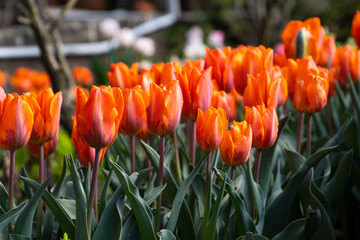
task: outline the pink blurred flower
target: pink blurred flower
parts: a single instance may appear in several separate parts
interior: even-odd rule
[[[221,30],[214,30],[210,32],[208,36],[207,41],[209,45],[215,48],[224,48],[225,33]]]

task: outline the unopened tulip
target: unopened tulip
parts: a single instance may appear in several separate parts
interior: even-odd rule
[[[119,62],[110,65],[110,72],[107,73],[109,80],[110,85],[113,87],[119,87],[122,91],[126,88],[131,88],[138,84],[139,80],[138,71],[139,64],[137,63],[133,63],[130,69],[125,63]]]
[[[238,122],[234,121],[230,129],[224,135],[223,141],[220,146],[220,153],[223,161],[228,165],[232,166],[236,166],[241,165],[248,161],[250,155],[252,143],[252,130],[250,125],[246,121]]]
[[[358,47],[360,48],[360,11],[356,11],[356,13],[352,21],[351,34],[355,41]]]
[[[92,72],[86,67],[76,66],[74,68],[73,66],[72,72],[75,82],[81,86],[87,87],[91,85],[93,83],[94,79]]]
[[[213,107],[209,107],[204,113],[201,109],[198,110],[198,114],[196,124],[196,137],[198,144],[204,151],[208,151],[210,152],[217,149],[220,145],[223,139],[223,137],[228,127],[228,121],[226,116],[226,112],[221,108],[217,109]]]
[[[334,62],[337,72],[337,78],[336,78],[340,86],[344,88],[348,87],[348,76],[349,74],[354,82],[359,81],[360,77],[360,50],[358,50],[355,46],[345,45],[341,47],[338,47],[336,50],[335,64]]]
[[[176,80],[177,78],[176,73],[180,73],[182,72],[181,65],[178,61],[173,61],[175,62],[170,62],[165,64],[162,69],[160,81],[161,82],[157,84],[161,84],[165,85],[169,84],[172,80]]]
[[[335,39],[333,35],[327,35],[326,37],[325,35],[324,41],[322,47],[320,51],[319,62],[317,63],[321,66],[326,67],[331,66],[333,65],[335,60],[336,48]]]
[[[58,138],[59,132],[58,130],[57,132],[53,138],[43,144],[44,152],[44,157],[46,157],[50,155],[54,152],[55,152],[58,142]],[[30,154],[31,155],[34,157],[39,157],[39,144],[32,142],[28,142],[27,147]]]
[[[253,136],[252,142],[252,146],[258,149],[263,149],[270,148],[274,144],[277,137],[278,127],[278,117],[274,107],[267,108],[263,105],[256,106],[250,107],[245,107],[245,121],[251,125]]]
[[[214,90],[212,96],[211,103],[211,107],[217,108],[221,108],[225,110],[227,117],[228,120],[231,121],[235,119],[236,111],[236,99],[233,93],[227,93],[223,91],[220,91]]]

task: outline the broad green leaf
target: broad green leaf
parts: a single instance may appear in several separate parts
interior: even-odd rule
[[[285,144],[285,150],[287,158],[287,159],[290,169],[293,173],[297,171],[306,160],[304,157],[293,149],[286,143]]]
[[[27,199],[30,199],[33,195],[33,193],[31,187],[27,185],[24,185],[25,195]],[[23,166],[21,171],[21,175],[27,178],[29,178],[29,176],[26,170],[25,166]]]
[[[12,235],[10,236],[11,240],[31,240],[31,238],[26,236],[14,234],[10,234]]]
[[[0,207],[5,210],[9,209],[8,208],[8,193],[5,187],[1,181],[0,183]]]
[[[356,91],[354,84],[350,75],[350,73],[348,73],[348,80],[350,88],[350,92],[353,100],[353,102],[355,106],[357,117],[357,119],[360,119],[360,99],[358,93]]]
[[[261,217],[264,213],[264,209],[265,205],[264,198],[262,191],[259,186],[254,180],[250,166],[250,162],[249,160],[245,167],[246,169],[246,173],[247,179],[249,186],[250,191],[255,201],[255,205],[258,218],[259,220]]]
[[[346,100],[344,94],[337,81],[334,81],[334,84],[336,91],[339,101],[342,106],[343,109],[349,110],[349,106],[346,102]]]
[[[83,184],[83,188],[85,193],[86,199],[87,202],[89,197],[90,191],[90,186],[92,171],[90,162],[89,161],[88,166],[85,171],[85,178]]]
[[[245,236],[242,236],[237,239],[238,240],[267,240],[269,239],[265,237],[258,234],[254,234],[250,232],[247,232]]]
[[[159,240],[176,240],[176,238],[172,232],[167,229],[161,229],[163,230],[159,230],[161,231],[157,234],[159,238]]]
[[[205,181],[203,177],[199,174],[198,174],[192,183],[193,193],[196,195],[199,212],[201,219],[204,215],[205,207],[205,190],[204,185],[205,187]]]
[[[344,123],[340,129],[338,131],[333,137],[329,139],[323,147],[324,148],[332,147],[333,146],[338,144],[340,140],[342,140],[343,137],[351,122],[352,122],[352,118],[348,118]]]
[[[164,185],[153,188],[149,193],[145,196],[144,197],[145,202],[150,206],[157,198],[163,191],[166,187],[166,184],[164,184]]]
[[[71,219],[76,220],[76,201],[72,199],[57,199],[58,202],[66,212]]]
[[[0,216],[0,231],[4,230],[2,229],[6,227],[7,227],[10,222],[22,212],[25,208],[28,202],[28,200],[26,200],[15,208],[14,208],[8,212]]]

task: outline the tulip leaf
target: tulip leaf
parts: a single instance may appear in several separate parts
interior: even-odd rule
[[[119,165],[114,162],[110,162],[112,167],[119,179],[132,208],[139,226],[140,232],[142,239],[146,240],[151,239],[156,239],[156,238],[152,222],[152,213],[149,207],[145,201],[140,196],[138,188],[132,183],[130,179]]]
[[[242,236],[237,239],[238,240],[267,240],[269,239],[263,236],[258,234],[254,234],[250,232],[247,232],[245,236]]]
[[[338,146],[330,147],[329,148],[321,149],[312,155],[309,159],[304,162],[301,166],[292,176],[286,187],[282,193],[276,198],[268,209],[265,215],[265,220],[263,232],[264,235],[271,238],[277,234],[282,228],[285,223],[287,215],[288,215],[291,205],[303,179],[306,175],[308,171],[324,157],[335,150]],[[290,148],[288,151],[292,151]]]
[[[70,159],[67,155],[67,160],[70,167],[70,173],[71,175],[74,188],[76,200],[76,220],[75,239],[82,239],[86,240],[89,239],[87,221],[87,202],[85,192],[83,187],[81,183],[80,177],[78,173],[74,162],[71,156],[70,155]]]
[[[0,206],[2,209],[7,210],[8,208],[8,193],[5,187],[1,181],[0,183]]]
[[[352,121],[352,118],[348,118],[341,127],[335,135],[327,141],[323,147],[324,148],[332,147],[333,146],[339,143],[340,140],[342,140],[345,133],[349,126]]]
[[[338,98],[341,105],[343,109],[349,110],[349,104],[346,103],[346,100],[344,94],[337,81],[334,81],[334,84]]]
[[[350,87],[350,91],[353,101],[353,102],[355,105],[355,107],[357,115],[357,119],[360,119],[360,99],[358,93],[356,91],[354,84],[350,75],[350,73],[348,73],[348,80]]]
[[[31,187],[27,185],[24,185],[25,195],[27,199],[30,199],[33,195],[33,193]],[[29,178],[29,176],[26,170],[25,166],[23,166],[21,171],[21,175],[27,178]]]
[[[306,160],[301,154],[297,152],[293,149],[286,143],[285,144],[285,150],[288,162],[291,172],[295,173],[301,166]]]
[[[201,218],[204,216],[205,206],[204,207],[205,199],[205,191],[204,187],[205,185],[205,181],[203,177],[199,174],[197,174],[197,175],[193,182],[192,183],[192,187],[196,196],[198,205],[199,213]]]
[[[20,218],[17,219],[14,229],[13,233],[16,234],[26,236],[30,238],[32,236],[33,220],[36,209],[37,211],[37,206],[40,199],[43,194],[46,190],[46,188],[50,182],[52,175],[43,183],[45,184],[41,185],[33,196],[28,203],[26,207],[22,213]]]
[[[164,185],[156,187],[153,189],[145,196],[144,197],[145,202],[149,205],[151,205],[163,191],[166,188],[166,184],[164,184]]]
[[[132,212],[130,212],[125,220],[125,222],[122,228],[120,239],[121,240],[128,240],[137,239],[141,239],[141,237],[139,233],[139,230],[134,213]]]
[[[110,185],[112,177],[112,174],[113,170],[111,169],[108,173],[101,195],[99,207],[99,217],[101,218],[102,215],[107,205],[107,197],[108,189]],[[117,159],[118,161],[118,158]]]
[[[161,229],[163,230],[159,230],[161,231],[157,234],[159,238],[159,240],[176,240],[176,238],[172,232],[167,229]]]
[[[26,206],[27,206],[28,200],[26,200],[15,208],[6,213],[1,215],[0,218],[0,230],[2,230],[16,217],[22,212],[23,212]]]
[[[172,205],[172,208],[168,223],[166,229],[170,230],[172,232],[174,231],[179,215],[181,207],[189,187],[195,178],[196,176],[202,168],[205,162],[204,160],[205,160],[209,153],[206,153],[198,163],[197,165],[189,175],[183,182],[178,190]]]
[[[275,236],[272,240],[284,240],[282,239],[291,240],[300,240],[305,239],[303,235],[304,235],[304,231],[306,222],[305,218],[300,218],[302,219],[298,219],[292,222],[281,232]]]
[[[63,231],[69,234],[70,239],[74,239],[75,227],[74,223],[60,204],[57,199],[56,199],[48,192],[46,190],[42,196],[42,198],[55,217],[56,219]],[[24,183],[29,185],[29,186],[35,190],[37,190],[40,186],[40,184],[36,182],[31,179],[20,176],[20,177]]]
[[[256,210],[258,217],[259,220],[261,217],[264,213],[264,207],[265,205],[263,193],[259,186],[254,180],[250,166],[250,162],[249,160],[245,167],[246,169],[246,174],[249,186],[250,191],[255,201]]]
[[[92,171],[91,166],[91,165],[92,164],[88,163],[88,166],[85,171],[85,176],[83,184],[83,188],[85,193],[86,199],[87,202],[89,197],[90,191],[91,174]]]

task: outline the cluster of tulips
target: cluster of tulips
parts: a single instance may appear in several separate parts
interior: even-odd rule
[[[219,148],[223,162],[234,167],[248,162],[252,147],[256,149],[254,169],[254,180],[258,181],[262,149],[270,148],[275,142],[278,132],[278,114],[284,114],[287,110],[286,103],[288,98],[292,101],[293,107],[299,114],[299,121],[297,151],[300,152],[301,140],[303,130],[304,114],[308,114],[307,137],[308,137],[307,154],[311,156],[311,114],[321,111],[327,105],[327,99],[335,93],[334,84],[347,88],[350,77],[355,83],[360,77],[360,50],[353,46],[336,47],[333,36],[325,36],[325,31],[318,18],[312,18],[305,21],[291,21],[282,32],[284,51],[275,53],[271,48],[247,46],[227,47],[220,49],[206,49],[206,58],[194,61],[187,60],[182,66],[179,62],[153,64],[150,69],[140,69],[137,62],[130,67],[120,62],[111,65],[108,74],[110,86],[92,86],[90,93],[84,88],[77,88],[76,97],[76,114],[73,118],[73,130],[71,138],[77,152],[77,158],[84,167],[91,166],[92,172],[91,185],[88,204],[88,227],[90,232],[93,207],[96,200],[98,168],[107,150],[115,140],[118,132],[129,137],[131,152],[131,172],[135,172],[135,137],[145,141],[156,135],[160,136],[160,161],[158,169],[157,185],[162,185],[165,136],[171,134],[176,138],[176,130],[180,121],[186,122],[190,161],[195,166],[195,157],[196,139],[200,148],[207,152],[212,152]],[[27,144],[30,152],[39,157],[40,161],[39,175],[41,184],[45,181],[44,156],[52,153],[56,146],[62,100],[61,92],[54,94],[50,88],[45,88],[37,93],[27,92],[20,96],[14,93],[6,95],[0,88],[0,146],[10,151],[11,158],[9,198],[9,210],[11,210],[13,201],[15,151]],[[360,47],[360,11],[354,17],[352,34],[356,42]],[[161,194],[157,203],[157,220],[160,216]],[[209,162],[211,158],[209,153],[207,160],[206,179],[208,181]],[[233,119],[244,118],[240,123]],[[85,74],[85,79],[89,79],[89,73]],[[228,131],[229,121],[233,123]]]

